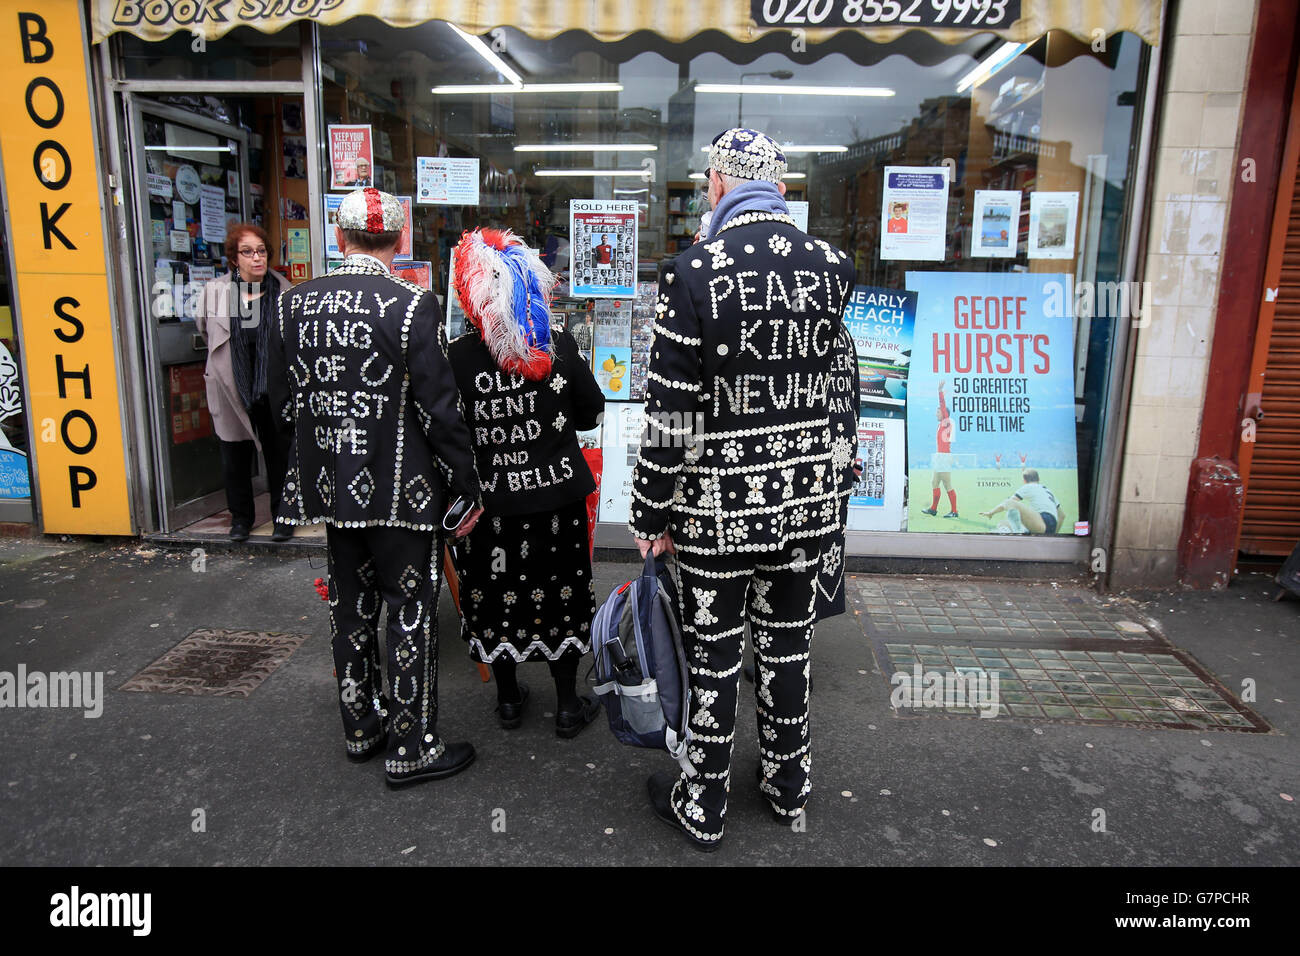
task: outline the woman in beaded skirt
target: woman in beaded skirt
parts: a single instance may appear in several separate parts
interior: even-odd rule
[[[595,612],[585,499],[596,487],[575,434],[598,424],[605,400],[570,334],[550,328],[549,296],[555,280],[537,256],[508,231],[478,230],[464,235],[456,249],[456,294],[469,320],[467,331],[448,346],[465,416],[475,440],[476,461],[486,513],[473,532],[454,547],[453,560],[459,580],[463,635],[474,660],[490,664],[497,684],[499,723],[508,730],[519,726],[529,688],[515,677],[517,663],[547,661],[557,690],[556,731],[560,737],[575,737],[599,712],[595,699],[576,695],[578,660],[590,648],[590,625]]]

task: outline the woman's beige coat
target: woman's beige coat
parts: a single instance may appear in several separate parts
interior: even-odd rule
[[[239,304],[231,301],[235,288],[228,274],[219,276],[205,284],[201,296],[196,322],[198,330],[204,337],[209,348],[204,374],[209,412],[217,435],[223,441],[257,440],[233,377],[231,338],[231,322],[239,319]],[[279,273],[268,269],[267,290],[261,315],[264,321],[273,320],[279,295],[290,285]]]

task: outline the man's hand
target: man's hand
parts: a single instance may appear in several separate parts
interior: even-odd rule
[[[472,510],[465,516],[456,528],[454,532],[454,537],[458,538],[462,538],[470,533],[481,516],[484,512],[484,508],[480,507]]]
[[[659,538],[651,540],[636,538],[636,543],[643,559],[652,551],[657,558],[664,553],[675,554],[675,547],[669,534],[666,532]]]

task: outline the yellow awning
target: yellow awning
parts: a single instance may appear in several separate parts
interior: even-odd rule
[[[301,19],[313,19],[324,25],[338,24],[357,16],[372,16],[399,28],[434,20],[447,20],[476,35],[500,26],[512,26],[534,37],[547,38],[571,29],[583,30],[601,40],[614,41],[640,30],[651,31],[676,42],[713,28],[742,41],[752,40],[771,30],[804,29],[809,40],[817,43],[845,27],[813,27],[807,12],[879,11],[894,23],[853,27],[876,42],[888,42],[913,29],[922,29],[943,42],[954,43],[969,38],[973,32],[991,32],[1011,41],[1028,42],[1053,29],[1064,30],[1087,42],[1121,31],[1131,32],[1153,46],[1159,41],[1163,3],[1159,0],[1019,0],[1020,18],[992,26],[901,25],[900,19],[920,7],[931,22],[942,8],[946,24],[958,19],[952,5],[934,0],[832,0],[768,0],[752,5],[782,18],[779,26],[758,25],[751,12],[751,0],[92,0],[92,24],[95,43],[120,30],[148,40],[159,40],[179,31],[215,39],[242,25],[272,34]],[[985,17],[993,22],[998,7],[1015,9],[1016,0],[992,0]],[[962,18],[970,24],[977,16],[971,11]]]

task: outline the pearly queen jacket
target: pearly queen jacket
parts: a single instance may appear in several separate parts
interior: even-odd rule
[[[752,211],[731,219],[711,241],[695,244],[662,266],[647,381],[646,422],[634,475],[629,525],[635,537],[653,539],[670,530],[676,547],[687,552],[714,554],[776,550],[797,539],[815,538],[839,528],[839,483],[853,456],[848,440],[833,441],[828,391],[844,339],[840,338],[843,312],[855,282],[852,262],[843,252],[798,230],[789,216]]]
[[[279,521],[299,525],[323,522],[345,527],[387,525],[425,531],[440,529],[450,499],[460,494],[477,503],[480,498],[472,443],[447,355],[440,310],[433,294],[388,272],[377,259],[357,255],[324,276],[300,284],[282,294],[269,341],[268,386],[273,408],[293,428]]]

